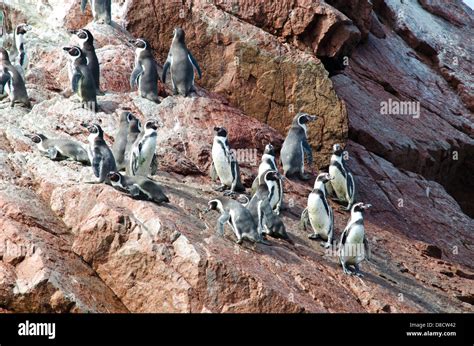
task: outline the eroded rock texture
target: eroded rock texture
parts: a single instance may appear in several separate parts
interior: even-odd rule
[[[13,20],[24,20],[25,12],[34,28],[28,37],[32,63],[27,74],[27,85],[34,109],[0,109],[0,312],[421,312],[473,312],[474,242],[472,213],[473,173],[472,62],[472,11],[455,0],[444,6],[439,1],[327,1],[307,0],[264,2],[126,0],[114,2],[114,28],[89,23],[90,14],[81,15],[76,0],[44,2],[50,6],[16,5]],[[204,213],[208,200],[217,196],[208,175],[214,125],[227,126],[232,147],[246,153],[241,165],[244,184],[249,187],[256,173],[263,147],[270,141],[279,149],[291,119],[298,110],[319,115],[318,121],[309,129],[318,171],[328,166],[332,143],[344,143],[350,153],[348,165],[355,175],[359,200],[374,204],[365,221],[373,259],[363,263],[364,279],[344,275],[334,255],[325,252],[317,242],[312,242],[297,224],[313,182],[286,181],[284,221],[295,245],[271,239],[272,246],[237,244],[229,228],[223,238],[215,235],[217,212]],[[162,125],[158,133],[159,174],[153,178],[162,183],[171,202],[167,207],[136,201],[105,185],[84,184],[93,176],[90,168],[68,161],[54,162],[40,155],[24,134],[34,132],[86,141],[87,136],[80,124],[85,121],[100,121],[109,144],[113,143],[118,116],[122,110],[130,110],[142,120],[156,117]],[[141,99],[127,87],[135,52],[126,42],[133,35],[151,40],[159,64],[165,62],[174,26],[185,28],[188,46],[205,71],[196,98],[171,97],[169,87],[160,84],[161,105]],[[94,115],[79,108],[73,97],[67,99],[59,93],[68,88],[66,59],[60,47],[71,42],[66,30],[87,25],[96,38],[96,47],[102,69],[102,89],[108,92],[98,100],[102,111]],[[420,101],[420,117],[381,114],[381,101]],[[349,218],[334,203],[337,239]]]

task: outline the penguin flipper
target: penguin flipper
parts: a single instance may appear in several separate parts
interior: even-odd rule
[[[188,52],[188,56],[191,62],[198,73],[199,80],[200,79],[202,78],[202,73],[200,68],[197,62],[191,53],[192,52]]]
[[[300,227],[304,230],[306,230],[307,226],[307,224],[309,217],[308,212],[308,208],[305,208],[302,213],[301,215],[300,222]]]
[[[98,148],[94,149],[94,154],[93,158],[92,167],[94,175],[98,178],[100,177],[100,174],[103,168],[103,160],[100,159],[101,154]]]
[[[367,238],[364,236],[363,244],[364,244],[365,259],[368,261],[370,261],[371,260],[370,249]]]
[[[347,195],[348,208],[352,207],[353,202],[354,204],[355,196],[355,188],[354,179],[351,173],[347,171],[347,176],[346,180],[347,186],[347,191],[348,197]]]
[[[130,86],[133,90],[137,84],[138,86],[138,82],[140,77],[143,73],[143,69],[141,65],[139,64],[137,64],[132,72],[131,76],[130,77]]]
[[[151,175],[156,175],[158,170],[158,161],[156,153],[155,155],[154,153],[151,163],[150,171],[151,169]]]
[[[210,173],[211,181],[213,181],[213,182],[217,180],[217,172],[214,165],[214,162],[212,162],[210,168]]]
[[[77,92],[79,88],[79,83],[82,76],[82,74],[78,71],[76,70],[72,76],[71,85],[73,92]]]
[[[167,72],[170,67],[171,63],[169,57],[168,58],[163,67],[162,78],[162,82],[165,83],[166,83]]]
[[[81,0],[81,10],[83,14],[85,11],[85,10],[87,4],[87,0]]]

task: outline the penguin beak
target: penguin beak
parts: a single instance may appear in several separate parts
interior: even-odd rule
[[[330,175],[327,176],[329,177],[327,177],[329,181],[332,180],[334,180],[335,177]]]
[[[65,52],[69,53],[72,48],[72,47],[67,46],[62,48]]]
[[[69,30],[68,32],[73,35],[77,34],[78,30]]]
[[[365,209],[368,209],[372,207],[372,205],[370,204],[367,204],[363,205],[364,210]]]
[[[218,127],[214,127],[214,129],[212,129],[216,132],[220,130],[222,128]]]
[[[311,115],[307,115],[308,122],[311,122],[316,120],[317,118],[317,116]]]
[[[24,136],[30,139],[33,139],[34,135],[32,134],[25,134]]]

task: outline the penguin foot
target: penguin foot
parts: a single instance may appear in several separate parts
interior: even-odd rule
[[[86,181],[83,183],[88,184],[101,184],[104,182],[102,181]]]
[[[226,187],[225,185],[221,185],[221,186],[214,187],[213,190],[219,192],[220,192],[224,191]]]
[[[308,238],[312,240],[317,240],[321,239],[320,235],[318,234],[313,233],[313,234],[308,235]]]
[[[257,242],[268,246],[272,246],[272,244],[266,240],[265,239],[261,239],[261,240]]]
[[[330,248],[331,246],[332,245],[328,242],[321,242],[320,245],[326,249]]]
[[[239,239],[235,242],[240,245],[243,243],[243,239],[241,238],[242,239]]]

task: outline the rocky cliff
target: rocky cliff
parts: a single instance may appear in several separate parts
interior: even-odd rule
[[[90,13],[81,14],[77,0],[48,0],[36,4],[5,1],[8,26],[25,20],[35,28],[27,35],[31,64],[26,78],[33,109],[0,109],[0,311],[74,312],[473,312],[474,299],[474,253],[473,188],[474,143],[472,59],[473,12],[459,1],[359,0],[347,1],[287,0],[268,2],[129,0],[113,2],[114,27],[90,23]],[[271,239],[272,246],[236,244],[229,229],[223,238],[215,234],[216,213],[203,213],[208,200],[217,195],[208,176],[213,127],[222,124],[229,129],[231,146],[247,153],[241,164],[244,183],[249,186],[255,175],[263,147],[270,141],[279,149],[291,119],[298,110],[320,116],[309,130],[318,170],[327,169],[332,143],[344,143],[350,154],[348,163],[357,183],[358,199],[374,205],[364,220],[373,258],[362,265],[363,279],[344,275],[335,258],[311,241],[297,223],[313,183],[286,182],[284,221],[295,245]],[[108,186],[83,184],[93,175],[90,168],[69,161],[55,162],[41,156],[23,134],[35,132],[87,141],[81,122],[100,121],[111,144],[114,139],[119,111],[130,110],[142,120],[154,116],[163,125],[158,135],[159,174],[154,178],[164,185],[171,202],[167,207],[133,200]],[[169,86],[159,86],[163,101],[159,106],[140,98],[127,87],[135,53],[126,41],[134,35],[150,39],[159,63],[164,63],[175,25],[185,28],[188,45],[204,71],[196,99],[171,96]],[[60,95],[68,86],[65,56],[60,48],[71,41],[66,30],[86,26],[94,35],[102,72],[102,89],[108,91],[98,99],[103,111],[95,114],[82,110],[74,100]],[[413,101],[421,107],[418,114],[383,114],[381,104],[390,101]],[[350,216],[334,203],[337,238]]]

